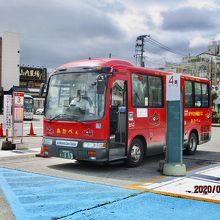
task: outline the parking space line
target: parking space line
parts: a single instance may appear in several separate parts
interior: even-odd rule
[[[160,175],[160,176],[152,178],[150,178],[144,181],[136,182],[132,184],[130,184],[124,187],[124,188],[133,189],[146,191],[144,190],[146,189],[139,186],[142,185],[146,183],[152,183],[165,178],[168,178],[168,176]],[[195,166],[197,167],[189,168],[188,167],[187,172],[192,172],[210,165],[211,164],[207,163],[206,164]],[[216,163],[220,162],[220,160],[219,161],[215,161],[212,163]]]
[[[179,197],[180,198],[191,199],[200,201],[209,202],[220,204],[220,201],[219,200],[204,198],[194,196],[186,195],[181,194],[173,193],[162,191],[147,189],[145,191],[157,194],[159,194],[167,196]]]
[[[160,175],[160,176],[152,178],[150,178],[144,181],[138,182],[131,184],[128,185],[122,188],[124,188],[133,189],[145,191],[145,188],[140,187],[140,185],[142,185],[146,183],[152,183],[159,180],[166,178],[168,176],[164,176]]]
[[[187,172],[191,172],[202,168],[210,165],[211,164],[206,163],[208,164],[199,165],[195,167],[189,168],[188,167]]]
[[[220,201],[219,200],[204,198],[193,196],[180,194],[167,192],[163,191],[159,191],[154,189],[150,189],[139,186],[145,183],[150,183],[147,181],[144,182],[139,182],[142,183],[142,184],[131,184],[123,188],[133,189],[135,190],[139,190],[152,193],[168,196],[176,197],[180,198],[191,199],[199,201],[210,202],[220,204]],[[162,177],[161,179],[163,179]]]
[[[189,173],[187,173],[186,177],[176,177],[164,176],[160,176],[146,180],[147,181],[138,182],[129,185],[124,187],[124,188],[133,189],[139,190],[152,193],[159,194],[167,196],[177,197],[182,198],[195,200],[220,204],[220,200],[217,199],[200,197],[198,196],[188,195],[181,193],[169,192],[169,188],[168,191],[164,191],[164,186],[167,186],[172,184],[176,181],[177,182],[182,180],[179,179],[190,179],[191,176],[192,186],[194,184],[195,184],[192,177],[196,175],[196,173],[205,172],[210,172],[210,170],[217,168],[218,170],[219,164],[211,164],[203,166],[199,166],[195,168],[189,170],[188,169]],[[151,184],[155,184],[154,188],[150,188],[146,185]],[[155,189],[160,187],[160,190]],[[163,181],[161,183],[160,179],[161,180]],[[163,182],[165,183],[167,184],[163,184]]]
[[[125,188],[132,189],[141,190],[145,191],[146,189],[139,186],[144,184],[147,183],[152,183],[165,178],[168,178],[168,176],[160,175],[160,176],[152,178],[150,178],[144,181],[136,182],[132,184],[130,184],[124,187]],[[211,164],[203,164],[205,165],[201,165],[191,168],[187,169],[188,172],[192,172],[207,166]]]

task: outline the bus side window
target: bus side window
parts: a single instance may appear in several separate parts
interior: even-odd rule
[[[119,119],[119,106],[125,106],[126,108],[126,98],[127,100],[126,93],[126,85],[125,81],[121,80],[116,80],[113,85],[111,91],[111,97],[110,116],[110,133],[111,135],[115,135],[118,130],[118,126],[121,121]],[[120,126],[122,125],[121,123]]]
[[[192,81],[186,81],[184,82],[185,98],[185,107],[187,108],[194,107],[193,100],[193,86]]]
[[[138,107],[144,107],[148,106],[148,91],[147,80],[147,76],[139,74],[132,74],[132,102],[133,106]]]
[[[113,85],[112,89],[111,98],[111,106],[126,105],[126,101],[124,97],[125,88],[125,84],[123,83],[126,83],[122,80],[116,80]]]
[[[209,107],[209,89],[208,84],[206,84],[202,83],[202,107]]]
[[[162,107],[163,105],[163,94],[162,89],[163,91],[162,77],[154,76],[150,76],[148,77],[149,89],[149,107]]]
[[[195,107],[201,107],[202,105],[202,94],[201,91],[202,93],[201,87],[201,83],[197,83],[197,82],[193,85],[195,85]]]

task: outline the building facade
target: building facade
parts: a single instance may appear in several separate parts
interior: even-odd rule
[[[178,73],[183,73],[191,75],[200,77],[207,78],[211,81],[212,85],[215,86],[219,87],[220,85],[220,49],[219,51],[220,46],[219,42],[213,40],[209,46],[207,51],[200,54],[193,56],[189,56],[191,55],[182,58],[182,62],[177,64],[178,63],[167,63],[166,66],[166,70],[167,70]]]
[[[5,32],[4,34],[3,32],[0,42],[0,86],[2,87],[4,91],[8,91],[14,86],[19,85],[19,80],[20,60],[20,37],[18,33]]]
[[[18,33],[6,32],[0,36],[0,113],[4,112],[3,111],[3,94],[9,92],[12,87],[19,84],[19,79],[20,59],[20,37]]]
[[[38,96],[41,83],[46,83],[47,79],[47,69],[38,67],[20,66],[20,36],[18,33],[6,32],[0,35],[0,114],[3,110],[3,95],[8,93],[12,93],[12,91],[21,91],[28,95],[32,95],[34,99],[34,106],[35,110],[38,108],[43,108],[44,102],[44,98]]]
[[[41,83],[46,83],[47,81],[47,69],[42,67],[43,68],[37,67],[21,66],[20,69],[19,86],[17,89],[24,92],[29,95],[33,96],[34,100],[34,108],[35,112],[38,108],[43,108],[44,106],[44,102],[45,98],[39,96],[39,89],[41,85]]]

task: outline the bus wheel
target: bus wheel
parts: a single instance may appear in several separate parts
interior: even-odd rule
[[[188,143],[186,147],[185,152],[187,155],[191,155],[195,154],[195,153],[197,149],[198,139],[196,134],[195,133],[191,133],[189,138]]]
[[[128,153],[126,162],[128,166],[132,167],[136,167],[136,166],[140,165],[144,158],[144,147],[143,142],[139,139],[134,139],[132,142]]]

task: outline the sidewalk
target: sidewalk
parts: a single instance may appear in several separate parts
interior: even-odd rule
[[[5,139],[4,138],[0,139],[0,160],[7,160],[11,158],[11,159],[17,157],[24,157],[22,158],[28,157],[32,157],[36,154],[40,153],[42,138],[43,137],[24,137],[23,139],[23,143],[21,144],[16,144],[16,149],[14,150],[1,150],[2,144],[2,143]]]
[[[148,181],[134,184],[127,186],[127,188],[145,191],[163,195],[190,199],[216,203],[220,204],[220,160],[214,164],[196,169],[197,170],[189,171],[187,172],[186,176],[180,177],[175,177],[161,176],[156,179],[152,181]]]

